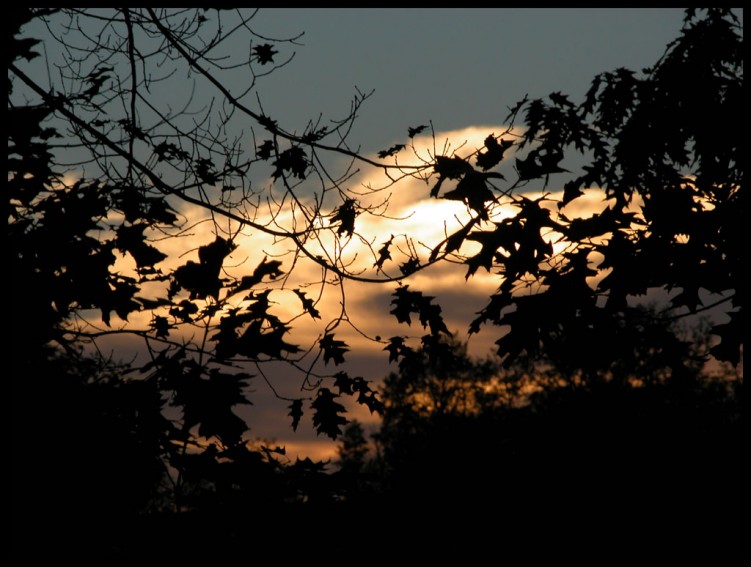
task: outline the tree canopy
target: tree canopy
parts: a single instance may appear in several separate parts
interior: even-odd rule
[[[285,124],[285,116],[268,116],[262,103],[263,79],[284,70],[299,38],[270,38],[254,28],[255,11],[131,8],[104,10],[39,8],[12,11],[8,35],[8,126],[7,267],[9,275],[11,390],[24,417],[19,451],[31,458],[30,437],[43,438],[45,428],[33,425],[42,389],[64,376],[84,387],[113,381],[110,361],[80,372],[113,336],[136,338],[149,359],[118,373],[118,397],[105,420],[129,439],[150,441],[136,451],[175,490],[178,509],[207,490],[229,501],[241,493],[260,499],[257,482],[271,486],[281,498],[316,499],[290,480],[319,476],[322,464],[300,459],[291,470],[280,465],[283,447],[250,445],[247,424],[235,408],[252,403],[251,379],[283,398],[292,430],[309,414],[318,434],[337,439],[347,422],[345,398],[377,414],[385,409],[372,376],[355,376],[342,369],[355,347],[341,338],[343,328],[355,329],[415,381],[426,364],[453,357],[440,299],[417,289],[414,276],[444,264],[461,265],[468,282],[485,270],[498,284],[467,330],[471,335],[490,325],[498,328],[497,353],[508,367],[520,359],[546,357],[570,380],[607,381],[647,345],[662,358],[659,368],[674,376],[691,375],[697,360],[685,357],[685,345],[646,318],[638,303],[648,297],[660,298],[659,319],[681,319],[712,309],[725,313],[725,321],[712,327],[709,350],[691,355],[742,366],[741,224],[744,210],[741,156],[742,28],[731,10],[687,10],[682,31],[652,67],[637,72],[621,68],[596,76],[582,102],[560,92],[522,100],[508,111],[503,132],[489,132],[481,147],[451,147],[438,138],[433,124],[405,125],[402,142],[369,154],[351,139],[352,126],[370,94],[356,91],[344,119],[313,118],[306,124]],[[391,197],[402,184],[419,181],[426,198],[455,203],[442,237],[428,243],[408,231],[369,234],[368,223],[390,220]],[[354,281],[391,292],[391,314],[405,332],[388,338],[362,332],[347,308],[347,286]],[[378,172],[384,183],[364,186],[351,182],[361,170]],[[584,217],[577,213],[577,204],[594,196],[599,210]],[[279,365],[287,380],[295,380],[296,394],[278,392]],[[322,311],[325,297],[338,297],[336,313]],[[132,427],[148,415],[148,434]]]

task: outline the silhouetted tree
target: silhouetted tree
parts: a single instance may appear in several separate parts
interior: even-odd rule
[[[339,442],[338,450],[340,470],[346,473],[351,473],[356,474],[362,472],[369,449],[367,440],[364,429],[359,421],[353,419],[345,428]]]
[[[457,342],[448,343],[455,375],[449,371],[452,404],[443,404],[446,378],[436,371],[426,350],[418,352],[423,364],[390,375],[383,385],[383,425],[376,436],[379,446],[377,469],[383,472],[376,502],[388,502],[394,517],[407,517],[428,532],[444,531],[476,540],[495,531],[518,544],[539,538],[551,546],[525,549],[524,558],[555,558],[564,544],[570,555],[596,557],[612,553],[628,538],[629,549],[616,551],[622,557],[637,557],[647,553],[661,554],[687,538],[703,538],[692,547],[698,558],[728,558],[740,553],[738,545],[721,543],[739,535],[741,508],[736,480],[742,469],[741,384],[730,365],[705,369],[703,351],[709,348],[704,329],[684,329],[650,309],[643,309],[627,329],[641,335],[631,356],[614,362],[608,373],[590,381],[581,370],[568,374],[549,359],[519,357],[506,368],[469,358]],[[584,542],[576,534],[588,534]]]

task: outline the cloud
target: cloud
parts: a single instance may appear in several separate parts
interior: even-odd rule
[[[342,370],[378,381],[395,368],[383,350],[390,336],[406,336],[416,343],[427,331],[414,319],[411,326],[399,323],[389,314],[395,283],[341,282],[297,250],[293,243],[209,214],[199,206],[184,203],[178,206],[186,224],[170,238],[155,229],[146,233],[156,247],[169,257],[158,266],[167,273],[190,260],[198,261],[198,249],[220,236],[235,235],[236,249],[225,259],[223,275],[239,278],[250,274],[265,257],[281,261],[285,276],[276,281],[262,284],[271,288],[271,312],[283,320],[292,320],[288,341],[312,352],[299,365],[323,376]],[[310,253],[339,259],[350,271],[371,277],[380,277],[373,266],[380,247],[393,236],[392,259],[383,265],[387,274],[400,275],[399,264],[416,253],[424,263],[434,248],[471,217],[465,203],[430,197],[430,185],[419,177],[406,176],[393,185],[381,171],[368,170],[348,180],[349,194],[364,193],[367,186],[378,190],[374,194],[357,196],[363,208],[372,208],[356,216],[355,227],[360,236],[335,238],[331,231],[320,231],[320,240],[308,239],[305,244]],[[468,325],[502,282],[500,275],[480,270],[466,280],[467,265],[442,261],[410,276],[402,284],[436,298],[449,329],[464,338]],[[235,408],[252,426],[251,434],[287,445],[289,455],[331,457],[335,452],[335,444],[316,435],[310,422],[309,402],[305,404],[306,413],[297,433],[292,432],[287,414],[288,400],[278,399],[258,370],[249,365],[248,371],[256,375],[252,382],[252,406]],[[436,134],[437,145],[428,135],[415,138],[412,159],[428,159],[437,154],[466,156],[481,147],[487,134],[505,132],[505,126],[475,126]],[[304,387],[305,374],[285,364],[263,364],[265,377],[281,397],[291,399],[311,394]],[[259,209],[253,217],[255,223],[291,230],[306,225],[302,208],[284,206],[277,211]],[[339,366],[319,360],[313,365],[317,340],[328,330],[350,347],[345,364]],[[100,340],[101,345],[120,359],[145,359],[142,339],[129,334]],[[603,191],[592,189],[563,209],[568,218],[590,216],[606,207]],[[503,330],[488,325],[470,340],[470,354],[484,357]],[[351,411],[351,416],[374,428],[378,418],[346,397],[341,400]],[[322,319],[315,319],[302,312],[302,302],[293,289],[301,289],[315,302]],[[173,341],[201,340],[202,328],[186,327],[169,335]],[[151,313],[133,313],[121,328],[148,328]],[[166,295],[166,284],[147,285],[141,295],[152,299]],[[119,259],[114,269],[124,274],[134,274],[134,261],[127,256]],[[495,221],[517,213],[516,208],[508,205],[495,209]],[[507,159],[498,167],[511,181],[516,177]],[[472,254],[479,244],[467,241],[459,252]],[[390,162],[403,163],[409,150],[403,150]],[[98,314],[92,310],[90,321],[102,327]],[[562,196],[561,190],[546,193],[554,201]],[[245,305],[242,293],[232,300],[238,306]],[[302,192],[300,202],[310,204],[311,195]],[[534,199],[543,195],[539,192],[526,192],[526,197]],[[546,204],[557,215],[553,202]],[[452,180],[443,191],[454,186]],[[488,231],[487,223],[478,227]]]

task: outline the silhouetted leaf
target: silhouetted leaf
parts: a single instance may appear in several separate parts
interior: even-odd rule
[[[388,260],[392,259],[390,252],[390,246],[393,240],[394,236],[392,234],[388,241],[385,242],[381,247],[378,252],[379,256],[374,265],[376,267],[380,270],[382,270],[384,262]]]
[[[458,179],[468,172],[474,171],[472,166],[463,159],[458,157],[437,156],[434,168],[435,173],[439,174],[439,178],[435,186],[431,189],[430,196],[437,197],[441,186],[445,179]]]
[[[405,276],[409,275],[413,273],[419,269],[420,265],[419,259],[415,258],[410,258],[399,266],[400,272]]]
[[[569,100],[567,95],[563,94],[559,91],[557,91],[550,94],[549,97],[554,104],[561,107],[566,107],[573,108],[574,105]]]
[[[187,428],[199,423],[199,435],[207,437],[216,436],[229,444],[239,441],[242,435],[248,428],[244,421],[232,412],[232,407],[239,404],[250,404],[241,391],[247,386],[246,380],[251,377],[246,374],[228,374],[213,368],[205,378],[193,369],[185,374],[181,380],[175,384],[175,392],[174,403],[183,407],[183,418]]]
[[[130,253],[139,268],[148,267],[153,267],[153,265],[164,260],[167,256],[154,247],[146,243],[143,231],[149,226],[145,224],[138,224],[129,226],[121,225],[117,231],[116,245],[121,251]]]
[[[292,419],[292,425],[293,431],[296,431],[303,413],[302,405],[303,401],[302,399],[297,399],[292,401],[290,405],[288,406],[290,410],[288,414]]]
[[[426,125],[419,125],[421,126],[413,127],[408,127],[408,134],[409,138],[413,138],[414,136],[419,134],[423,132],[424,130],[428,128],[428,126]]]
[[[389,351],[389,362],[397,361],[402,352],[405,347],[404,338],[396,336],[398,337],[392,337],[389,339],[389,343],[383,350]],[[407,318],[409,315],[407,312]]]
[[[354,231],[354,222],[357,215],[356,203],[355,199],[347,198],[343,204],[335,211],[331,218],[331,223],[340,222],[340,225],[337,231],[338,235],[346,234],[351,237]]]
[[[394,155],[406,147],[404,144],[397,144],[392,146],[386,150],[378,151],[378,157],[382,159],[389,157]]]
[[[334,394],[327,388],[320,388],[317,393],[316,397],[311,404],[313,411],[313,422],[318,434],[322,433],[335,440],[342,431],[340,427],[347,424],[348,420],[340,414],[345,413],[345,408],[334,400],[340,396]]]
[[[293,290],[300,299],[303,305],[304,310],[314,319],[320,319],[321,317],[319,311],[315,308],[313,300],[307,297],[305,293],[297,289]]]
[[[273,63],[273,57],[279,52],[274,49],[272,44],[260,44],[253,47],[253,51],[255,52],[257,60],[262,66],[268,63]]]
[[[189,291],[191,299],[210,297],[217,299],[222,283],[219,277],[224,258],[236,248],[235,244],[218,236],[213,243],[200,247],[198,252],[200,263],[189,261],[184,265],[176,269],[173,275],[176,282],[179,286]]]
[[[432,303],[433,297],[429,296],[424,296],[422,292],[409,290],[409,286],[400,286],[395,290],[391,304],[395,307],[389,312],[394,315],[400,323],[406,322],[411,325],[411,312],[417,313],[423,327],[430,327],[431,334],[437,334],[441,332],[448,334],[448,330],[446,327],[441,314],[441,306]]]
[[[282,263],[277,260],[269,260],[265,257],[258,265],[250,276],[243,276],[240,280],[236,287],[231,288],[230,294],[235,294],[250,289],[263,281],[266,277],[273,281],[284,274],[281,268]]]
[[[169,313],[173,316],[180,319],[184,322],[192,322],[192,315],[196,314],[199,310],[197,306],[193,303],[187,300],[182,300],[177,306],[170,309]]]
[[[513,141],[501,139],[500,143],[493,135],[489,135],[484,141],[484,143],[486,150],[478,154],[476,160],[477,165],[486,171],[500,163],[506,150],[513,145]]]
[[[516,170],[521,180],[528,180],[543,177],[555,173],[567,172],[568,171],[558,166],[558,162],[563,158],[562,154],[555,152],[543,152],[539,150],[532,150],[524,160],[516,158]]]
[[[493,200],[493,194],[488,187],[486,182],[488,174],[481,173],[474,170],[468,170],[454,189],[445,193],[442,198],[446,199],[463,201],[471,208],[476,211],[481,219],[487,220],[488,214],[485,206],[485,202]]]
[[[347,373],[343,372],[338,372],[335,376],[335,381],[334,386],[338,388],[340,394],[352,395],[354,392],[353,387],[356,381],[350,377]]]
[[[302,180],[306,177],[305,173],[309,164],[304,150],[298,146],[294,146],[284,151],[279,155],[278,159],[271,163],[276,167],[272,175],[273,179],[276,180],[283,175],[285,171],[290,171],[293,175]]]
[[[319,345],[323,351],[324,364],[328,364],[329,360],[333,360],[336,365],[344,363],[344,353],[350,350],[344,341],[335,340],[333,334],[325,334],[323,338],[319,340]]]
[[[151,323],[151,326],[154,331],[157,338],[167,338],[169,335],[169,331],[172,327],[166,317],[159,316],[155,316]]]
[[[275,146],[272,140],[265,140],[261,145],[257,147],[256,152],[257,157],[263,160],[268,160],[271,156],[275,149]]]

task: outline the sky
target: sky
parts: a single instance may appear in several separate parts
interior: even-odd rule
[[[262,9],[251,23],[254,32],[270,38],[299,37],[291,63],[258,82],[258,94],[265,113],[277,119],[284,129],[301,132],[309,120],[321,113],[325,120],[345,116],[356,88],[363,92],[375,91],[362,108],[349,139],[367,155],[405,141],[407,126],[432,123],[438,139],[449,139],[472,150],[491,132],[501,133],[509,109],[526,94],[535,99],[559,90],[579,102],[597,73],[623,67],[638,71],[655,63],[681,28],[683,13],[677,9]],[[393,284],[377,288],[347,283],[347,309],[359,328],[338,328],[336,337],[345,339],[351,348],[346,369],[352,374],[379,380],[390,370],[385,352],[361,335],[387,337],[404,334],[420,337],[422,329],[400,325],[388,313]],[[417,275],[408,282],[412,287],[438,297],[450,330],[463,331],[499,283],[482,271],[465,284],[465,267],[445,265]],[[426,185],[413,182],[392,195],[391,215],[409,217],[397,224],[381,219],[364,219],[358,229],[380,244],[392,231],[401,230],[433,242],[440,240],[444,219],[449,221],[464,208],[455,202],[428,200]],[[286,407],[257,379],[253,384],[252,405],[237,412],[248,418],[252,434],[287,446],[288,454],[320,458],[333,456],[336,444],[315,435],[307,416],[295,434],[290,430]],[[266,250],[271,241],[254,233],[231,255],[230,261],[257,263],[258,250]],[[294,396],[300,383],[288,380],[283,371],[271,369],[268,375],[282,394]],[[488,354],[496,337],[491,330],[473,337],[469,350],[476,355]],[[122,336],[108,345],[124,359],[137,354],[141,346]],[[194,228],[191,248],[212,241],[210,224]],[[300,318],[293,334],[302,342],[320,332]],[[584,215],[603,205],[595,194],[577,203]],[[361,407],[352,413],[372,430],[378,421]],[[364,170],[351,184],[380,183],[378,175]],[[316,277],[313,267],[302,264],[296,268],[301,281]],[[185,252],[186,242],[161,243],[163,252]],[[339,299],[327,291],[321,305],[335,313]],[[279,60],[292,55],[292,45],[282,45]],[[277,307],[281,313],[287,308],[282,297]],[[130,323],[139,324],[137,315]]]
[[[621,67],[639,70],[654,63],[681,28],[683,12],[676,9],[453,9],[261,9],[255,21],[260,33],[276,37],[293,36],[305,32],[290,66],[266,79],[260,93],[271,114],[283,116],[282,123],[301,123],[320,112],[335,118],[346,110],[354,88],[375,92],[361,113],[354,135],[370,151],[402,138],[406,127],[432,120],[437,130],[445,131],[474,126],[499,124],[507,115],[507,109],[527,94],[534,99],[558,90],[580,100],[595,74]]]

